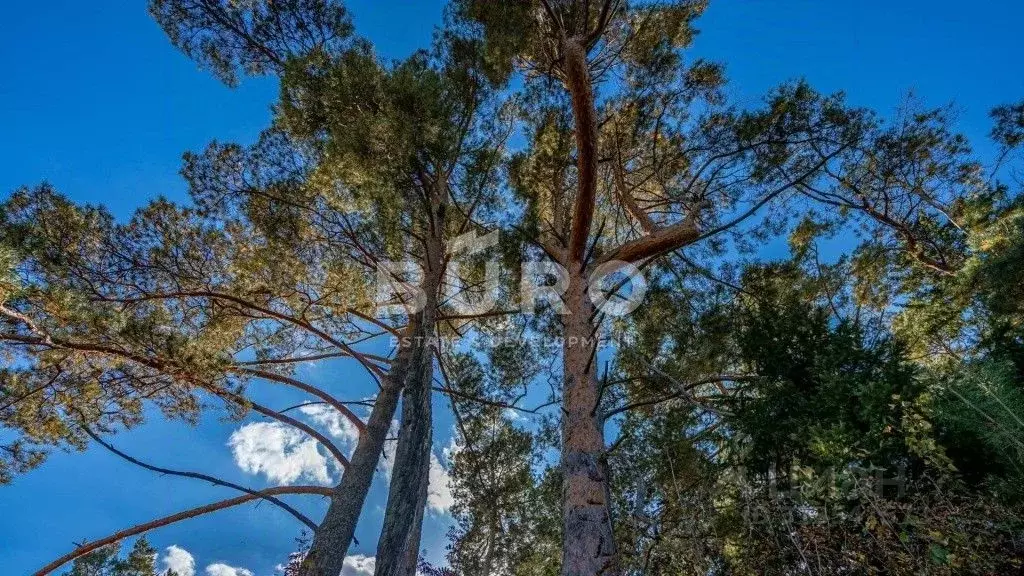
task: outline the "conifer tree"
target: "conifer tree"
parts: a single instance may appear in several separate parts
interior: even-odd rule
[[[113,399],[131,404],[114,412],[114,422],[89,414],[61,393],[46,408],[55,431],[44,437],[27,418],[24,398],[11,416],[30,442],[82,446],[88,436],[133,462],[167,474],[166,470],[116,451],[94,434],[138,423],[143,398],[164,402],[168,413],[194,419],[199,413],[198,391],[224,400],[239,416],[249,409],[297,428],[317,439],[345,469],[324,521],[318,525],[268,494],[315,532],[303,569],[315,574],[340,571],[400,396],[404,398],[392,487],[380,549],[380,570],[404,574],[416,571],[431,449],[431,401],[438,321],[456,325],[472,319],[472,314],[441,316],[441,301],[467,284],[446,276],[449,237],[479,230],[473,219],[492,208],[497,151],[507,134],[499,117],[485,122],[483,112],[494,113],[493,95],[474,50],[454,33],[445,33],[434,54],[420,53],[395,66],[381,64],[366,42],[352,38],[344,8],[330,2],[261,3],[153,2],[151,10],[176,44],[230,84],[242,74],[277,74],[283,86],[277,122],[251,147],[215,143],[201,154],[187,154],[184,171],[196,208],[187,210],[159,201],[126,226],[116,225],[102,210],[78,209],[46,188],[17,194],[6,210],[11,233],[6,239],[25,265],[46,268],[46,275],[20,274],[40,292],[55,292],[110,306],[108,328],[95,319],[72,332],[88,342],[56,341],[23,311],[42,302],[27,291],[7,317],[47,353],[53,347],[87,359],[116,357],[118,371],[144,370],[135,380],[154,379],[160,394],[150,395],[134,380],[125,393],[103,385],[97,405]],[[294,387],[341,412],[361,432],[351,459],[310,425],[246,398],[242,385],[252,379]],[[382,386],[365,424],[336,396],[294,377],[299,365],[342,356],[355,359]],[[381,321],[368,294],[384,260],[411,260],[426,271],[416,288],[426,302],[398,301],[411,312]],[[72,269],[59,253],[68,237],[34,223],[50,221],[60,210],[80,218],[88,250]],[[147,340],[171,333],[177,346],[133,351],[118,323],[133,315],[143,315]],[[356,352],[356,341],[392,334],[400,345],[394,359]],[[21,440],[10,446],[10,462],[24,469],[43,453],[23,450]],[[95,376],[76,376],[66,387],[80,394]],[[215,346],[174,329],[209,335]],[[12,333],[7,341],[22,345],[25,337]],[[22,373],[43,378],[39,365]],[[96,350],[97,338],[116,344]],[[201,473],[183,472],[177,475],[210,479]],[[231,485],[256,497],[264,494]],[[240,361],[242,350],[256,358]]]
[[[838,100],[821,97],[802,84],[785,87],[769,97],[765,110],[739,113],[720,104],[721,69],[703,61],[685,62],[682,53],[696,35],[692,23],[706,5],[700,1],[634,5],[613,0],[598,2],[540,0],[506,3],[460,1],[463,15],[482,24],[482,36],[492,56],[516,65],[526,74],[528,149],[513,162],[513,187],[527,202],[530,227],[543,251],[569,272],[562,319],[563,404],[561,462],[563,489],[563,574],[620,573],[609,499],[609,475],[604,456],[606,448],[595,340],[604,318],[589,299],[590,279],[595,271],[647,265],[659,257],[707,238],[734,231],[764,207],[814,179],[860,136],[863,125],[861,115],[845,113]]]
[[[177,576],[170,570],[158,574],[156,568],[156,551],[145,538],[139,538],[134,544],[128,555],[124,559],[120,558],[120,544],[113,544],[96,550],[86,555],[76,559],[66,576]]]
[[[97,446],[152,472],[211,482],[241,495],[147,522],[83,544],[36,573],[45,575],[72,561],[72,576],[154,576],[154,553],[143,538],[122,561],[119,543],[161,526],[258,500],[277,505],[313,531],[309,546],[289,559],[290,576],[337,576],[341,571],[396,413],[398,439],[375,569],[379,575],[450,574],[506,575],[887,573],[988,574],[1020,571],[1024,342],[1022,291],[1024,205],[1012,165],[1024,141],[1024,104],[1002,105],[992,112],[997,159],[983,164],[954,126],[949,108],[927,109],[909,100],[891,120],[816,91],[804,82],[787,83],[746,109],[727,101],[723,66],[688,57],[706,1],[453,0],[432,46],[395,63],[383,60],[355,30],[342,3],[332,0],[151,0],[149,9],[175,46],[230,86],[248,75],[270,75],[281,85],[272,123],[252,145],[217,143],[184,158],[191,205],[155,200],[122,223],[101,207],[77,206],[46,184],[16,191],[0,208],[0,423],[11,432],[0,445],[0,484],[42,463],[50,450]],[[115,448],[108,436],[143,423],[148,405],[190,424],[213,408],[238,418],[254,413],[312,436],[344,471],[337,485],[249,488],[196,471],[172,470]],[[484,266],[455,266],[465,236],[503,230],[502,255],[564,269],[562,298],[518,318],[507,309],[467,310],[463,303],[529,280],[515,272],[493,287]],[[419,550],[433,440],[433,394],[446,393],[459,431],[451,456],[455,508],[448,569],[420,564]],[[253,401],[250,388],[284,386],[338,413],[359,433],[352,453],[292,413]],[[366,422],[338,392],[300,379],[300,367],[343,357],[379,386]],[[440,338],[510,328],[524,342],[454,351]],[[640,278],[650,284],[644,306],[623,318],[594,300],[613,301]],[[278,497],[292,494],[328,497],[326,516],[315,522]],[[519,405],[546,376],[552,388],[546,403],[532,410]],[[762,245],[788,234],[788,255],[766,263]],[[381,279],[397,287],[390,315],[377,314]],[[391,355],[367,354],[364,344],[386,338],[395,342]],[[559,350],[541,350],[525,339],[558,336]],[[842,239],[841,255],[827,259],[820,245]],[[409,275],[388,264],[409,261],[422,273]],[[535,427],[510,415],[536,416]]]

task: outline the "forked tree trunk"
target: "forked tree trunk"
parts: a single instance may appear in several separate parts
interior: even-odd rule
[[[395,413],[400,395],[402,399],[402,415],[384,523],[378,544],[375,575],[416,576],[422,523],[427,497],[432,435],[432,407],[433,349],[443,272],[444,250],[443,232],[446,191],[434,199],[431,229],[427,235],[426,270],[420,287],[425,297],[425,307],[410,318],[409,327],[399,343],[399,351],[374,406],[366,431],[362,434],[325,518],[315,536],[299,576],[336,576],[340,574]]]
[[[618,575],[619,569],[610,509],[607,467],[602,464],[605,449],[603,425],[599,409],[600,392],[596,376],[596,343],[595,310],[587,292],[587,247],[596,199],[598,147],[595,96],[583,39],[565,38],[562,43],[564,80],[571,102],[575,125],[578,185],[569,245],[563,264],[570,272],[570,284],[565,296],[567,315],[563,316],[563,358],[564,366],[561,468],[563,475],[563,544],[562,575],[567,576]]]
[[[405,383],[402,402],[402,417],[384,521],[376,553],[376,576],[415,576],[419,551],[420,532],[427,495],[432,436],[431,384],[433,375],[431,345],[418,346]]]
[[[433,367],[436,326],[444,264],[444,214],[448,191],[441,189],[432,199],[432,225],[426,236],[425,243],[427,268],[423,285],[426,302],[422,315],[422,325],[418,335],[424,345],[417,346],[403,387],[402,416],[383,527],[378,543],[376,558],[375,576],[414,576],[417,572],[422,525],[427,500],[432,439],[432,399]]]
[[[356,448],[339,484],[334,491],[326,516],[315,533],[311,547],[300,569],[300,576],[335,576],[340,574],[378,464],[397,406],[403,384],[410,366],[411,359],[416,356],[417,339],[410,339],[407,343],[399,342],[399,351],[375,400],[366,429],[360,436]],[[407,332],[411,334],[418,332],[419,319],[414,317]]]

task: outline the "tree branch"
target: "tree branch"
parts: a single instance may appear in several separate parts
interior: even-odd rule
[[[191,297],[217,299],[224,300],[255,311],[280,321],[302,328],[341,350],[361,363],[374,377],[384,377],[384,371],[371,361],[368,355],[355,351],[351,346],[313,325],[309,321],[276,311],[272,309],[231,294],[208,290],[180,291],[168,293],[145,295],[137,298],[123,299],[101,299],[107,301],[127,302],[128,303],[148,300]]]
[[[626,243],[602,256],[598,261],[598,265],[613,261],[620,261],[634,263],[659,256],[668,252],[693,243],[700,237],[700,232],[696,222],[696,210],[681,222],[658,230],[643,237]]]
[[[73,551],[57,559],[35,572],[32,576],[45,576],[64,565],[99,548],[148,531],[213,512],[243,504],[270,496],[293,494],[319,495],[329,497],[333,495],[333,490],[327,487],[311,486],[283,486],[262,490],[256,495],[250,494],[205,505],[155,520],[126,529],[101,539],[80,545]]]
[[[95,441],[109,451],[129,462],[151,471],[163,474],[191,478],[206,481],[219,486],[230,488],[255,496],[260,497],[282,508],[308,527],[314,531],[318,528],[317,524],[288,504],[273,496],[262,494],[258,491],[205,474],[193,472],[172,470],[148,464],[137,459],[119,450],[112,445],[105,441],[88,427],[83,425],[82,429]]]
[[[322,400],[342,414],[362,433],[365,431],[366,425],[352,410],[329,394],[318,388],[300,381],[296,379],[266,371],[246,368],[239,368],[234,371],[287,385],[306,392]]]
[[[587,61],[586,48],[576,39],[563,39],[565,85],[570,95],[575,123],[575,136],[577,151],[578,187],[574,206],[568,253],[569,263],[583,263],[596,203],[597,183],[597,140],[596,117],[593,88]]]
[[[297,428],[317,440],[346,468],[349,463],[347,457],[324,435],[311,427],[291,417],[271,409],[234,392],[221,388],[177,367],[173,363],[157,358],[149,358],[107,346],[84,343],[78,343],[62,339],[52,338],[44,333],[35,338],[23,337],[11,337],[11,339],[50,347],[109,355],[133,362],[174,378],[180,378],[218,397],[255,411],[266,416]]]
[[[727,382],[748,381],[753,379],[754,375],[734,374],[726,374],[713,376],[685,384],[680,383],[648,362],[648,367],[677,387],[675,391],[665,396],[657,398],[640,400],[605,412],[603,416],[606,420],[617,415],[633,409],[653,405],[680,398],[684,398],[693,405],[713,413],[721,415],[722,411],[716,408],[706,406],[698,401],[690,392],[695,388],[703,385]]]

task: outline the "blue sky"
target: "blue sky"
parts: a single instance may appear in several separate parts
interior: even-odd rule
[[[184,184],[177,175],[183,151],[200,149],[212,140],[249,142],[267,125],[277,87],[269,80],[246,80],[239,89],[229,90],[177,52],[146,13],[144,2],[88,2],[56,0],[44,3],[19,2],[6,7],[0,33],[0,194],[45,180],[80,202],[103,203],[122,218],[157,195],[184,200]],[[1024,8],[1017,0],[992,0],[969,5],[957,0],[745,0],[716,0],[702,20],[694,54],[726,63],[731,93],[739,102],[752,103],[772,85],[803,76],[821,91],[845,90],[852,103],[890,112],[910,90],[930,105],[956,103],[962,129],[986,155],[987,112],[991,106],[1024,98],[1024,78],[1017,36]],[[183,479],[158,477],[97,449],[83,454],[57,454],[40,469],[0,489],[0,574],[26,574],[69,549],[73,542],[99,537],[126,526],[228,496],[226,491]],[[176,544],[194,555],[198,570],[217,562],[247,568],[259,576],[270,576],[291,549],[300,526],[279,510],[265,505],[243,507],[155,531],[149,538],[160,549]],[[264,477],[243,472],[233,461],[227,438],[241,425],[209,417],[195,429],[153,418],[145,427],[113,439],[118,447],[163,466],[196,469],[255,486],[267,483]],[[429,42],[432,27],[439,21],[443,3],[435,0],[359,0],[348,2],[360,33],[372,39],[384,56],[400,57]],[[386,489],[383,479],[374,487],[351,553],[372,555]],[[344,386],[356,395],[370,392],[365,379],[348,363],[323,363],[305,377],[316,383]],[[430,558],[442,557],[448,521],[437,514],[427,520],[424,543]],[[439,404],[438,451],[449,441],[450,421]],[[290,401],[269,387],[258,392],[266,403],[283,405]],[[295,501],[315,515],[323,507],[307,497]]]

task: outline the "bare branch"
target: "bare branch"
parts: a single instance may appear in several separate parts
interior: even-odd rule
[[[213,477],[205,474],[185,471],[178,471],[147,464],[119,450],[101,438],[90,427],[82,426],[83,430],[95,441],[109,451],[129,462],[151,471],[163,474],[191,478],[206,481],[216,485],[234,489],[251,495],[260,497],[284,509],[312,530],[316,530],[319,526],[293,507],[273,496],[263,494],[259,491]]]
[[[102,547],[148,531],[178,522],[261,499],[270,496],[293,494],[318,495],[329,497],[333,495],[333,490],[327,487],[311,486],[284,486],[265,489],[254,495],[250,494],[209,504],[181,512],[126,529],[101,539],[79,545],[75,550],[57,559],[35,572],[32,576],[46,576],[63,565]]]
[[[316,387],[305,383],[293,378],[273,373],[254,369],[242,368],[235,371],[287,385],[306,392],[322,400],[342,414],[358,429],[360,433],[364,432],[366,427],[364,422],[350,409],[331,395]]]

